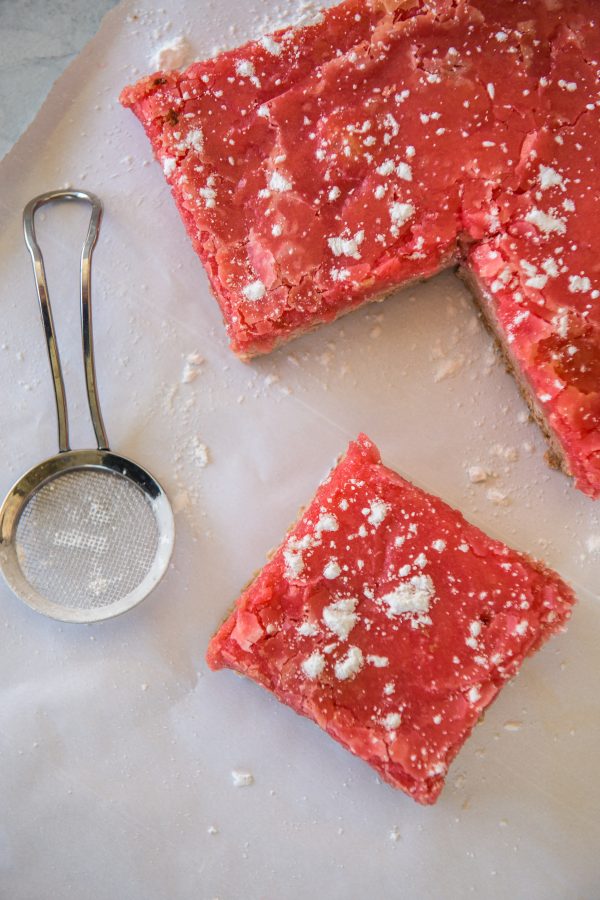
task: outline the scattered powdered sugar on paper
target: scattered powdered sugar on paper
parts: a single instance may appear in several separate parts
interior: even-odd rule
[[[586,549],[588,553],[600,553],[600,533],[595,535],[591,535],[586,539],[585,543]]]
[[[181,512],[189,507],[190,503],[190,495],[185,489],[181,489],[174,494],[171,501],[172,510],[174,514]]]
[[[210,460],[208,447],[195,436],[192,440],[192,456],[194,461],[198,467],[203,468],[207,466]]]
[[[203,358],[198,352],[192,352],[186,357],[180,383],[187,384],[192,382],[197,378],[200,373],[202,364],[205,362]]]
[[[520,731],[523,723],[518,720],[511,720],[513,721],[508,721],[504,723],[503,727],[505,731],[512,732],[516,732]]]
[[[510,496],[506,493],[496,488],[491,488],[486,491],[486,496],[489,501],[496,505],[501,506],[505,506],[509,505],[511,501]]]
[[[452,376],[458,372],[463,368],[465,361],[463,356],[459,356],[457,357],[444,359],[438,363],[435,370],[433,379],[436,384]]]
[[[183,68],[191,59],[191,48],[187,40],[184,36],[178,35],[155,50],[152,59],[152,64],[156,70],[169,70]]]
[[[483,483],[489,478],[489,474],[486,469],[478,465],[473,465],[468,468],[467,472],[470,483]]]
[[[298,28],[318,24],[322,19],[321,3],[310,0],[302,0],[302,2],[285,3],[277,5],[269,4],[269,10],[264,14],[262,19],[257,21],[254,31],[263,47],[269,52],[273,53],[271,46],[263,43],[262,35],[286,28],[292,31]]]
[[[254,777],[252,773],[246,770],[238,769],[232,769],[231,774],[232,782],[234,787],[242,787],[251,786],[254,782]]]

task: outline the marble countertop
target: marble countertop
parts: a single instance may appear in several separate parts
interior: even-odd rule
[[[53,0],[1,0],[0,5],[0,34],[2,38],[2,53],[0,57],[0,158],[7,153],[35,116],[56,79],[97,30],[104,15],[118,0]]]

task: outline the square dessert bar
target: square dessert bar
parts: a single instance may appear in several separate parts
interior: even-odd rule
[[[361,434],[326,480],[274,555],[238,600],[234,610],[209,643],[207,659],[211,669],[230,668],[258,682],[295,711],[310,718],[345,747],[371,765],[384,780],[425,804],[436,802],[449,766],[481,715],[522,662],[567,621],[575,598],[567,584],[542,564],[486,536],[441,500],[419,489],[382,464],[377,447]]]
[[[180,72],[158,72],[125,89],[120,99],[141,120],[165,173],[191,239],[208,272],[235,353],[245,358],[269,351],[282,342],[411,282],[458,263],[472,284],[535,416],[551,441],[556,461],[590,497],[600,497],[600,302],[600,22],[596,0],[350,0],[317,15],[309,26],[285,29]]]

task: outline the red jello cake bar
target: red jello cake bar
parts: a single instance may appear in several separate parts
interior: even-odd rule
[[[467,270],[534,412],[553,442],[559,464],[591,497],[600,495],[600,233],[595,224],[600,220],[600,21],[594,0],[396,0],[350,0],[321,14],[311,26],[286,29],[180,72],[159,72],[122,91],[122,102],[133,110],[145,127],[221,307],[233,350],[242,357],[268,352],[279,343],[406,284],[457,263]]]
[[[234,610],[210,642],[207,658],[212,669],[228,667],[256,681],[297,712],[312,719],[341,744],[371,765],[388,782],[424,804],[436,802],[449,766],[483,712],[528,656],[567,621],[575,598],[567,585],[546,566],[489,538],[442,501],[417,488],[383,465],[376,446],[362,434],[318,490],[314,499],[265,567],[239,598]]]

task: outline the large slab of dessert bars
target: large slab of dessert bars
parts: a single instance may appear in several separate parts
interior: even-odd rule
[[[594,225],[600,213],[600,32],[592,0],[530,0],[348,0],[301,28],[283,30],[180,72],[156,72],[121,93],[145,127],[218,300],[234,352],[248,359],[401,286],[455,264],[467,279],[534,415],[550,441],[552,457],[588,496],[600,497],[600,239]],[[423,803],[435,803],[450,763],[503,684],[568,617],[575,596],[555,572],[481,533],[457,512],[383,466],[376,447],[362,434],[317,492],[315,498],[211,641],[207,659],[213,668],[229,667],[252,678],[373,766],[386,781]]]
[[[268,352],[278,344],[413,280],[427,277],[449,265],[458,264],[468,279],[535,416],[550,439],[554,459],[592,498],[600,495],[600,237],[595,224],[600,217],[599,28],[597,4],[589,0],[555,2],[508,0],[350,0],[316,16],[312,26],[286,29],[180,72],[157,72],[123,91],[122,102],[137,114],[153,143],[192,241],[207,270],[235,352],[243,357]]]

